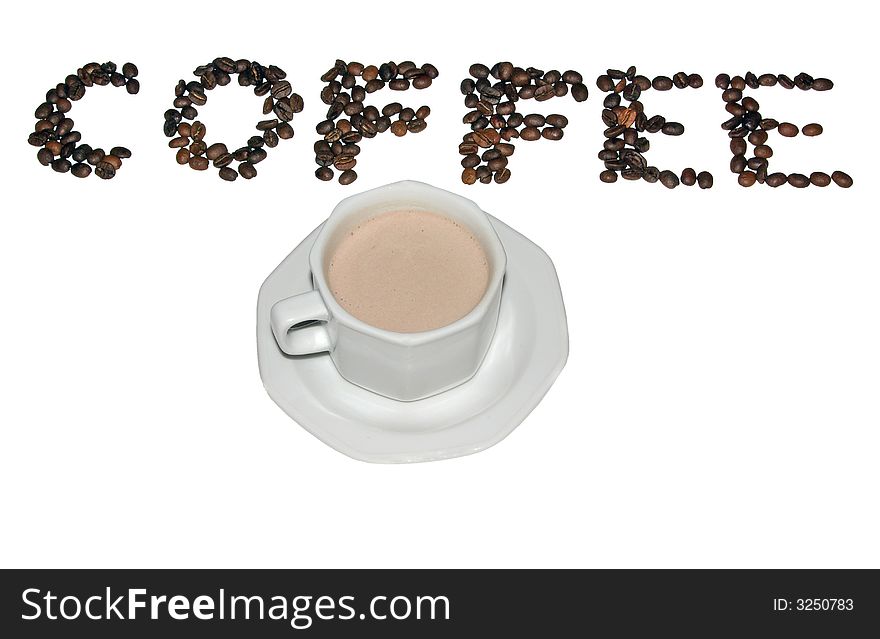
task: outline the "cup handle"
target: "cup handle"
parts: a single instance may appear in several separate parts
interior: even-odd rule
[[[273,305],[270,312],[270,323],[276,341],[283,352],[289,355],[304,355],[332,350],[332,343],[325,324],[329,318],[329,313],[318,291],[314,290],[282,300]],[[296,326],[307,322],[320,322],[316,324],[310,324],[300,327]]]

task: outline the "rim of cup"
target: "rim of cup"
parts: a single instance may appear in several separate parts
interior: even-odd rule
[[[478,323],[489,310],[494,291],[503,284],[507,258],[504,248],[487,214],[473,201],[465,197],[419,181],[403,180],[351,195],[340,201],[325,222],[309,253],[309,262],[316,289],[327,293],[324,302],[332,316],[341,323],[364,334],[408,345],[427,343],[467,329]],[[470,217],[465,223],[476,235],[489,260],[491,273],[483,296],[474,308],[461,318],[451,323],[431,330],[411,333],[391,331],[374,326],[357,318],[341,306],[333,295],[326,278],[324,256],[327,245],[340,226],[342,218],[364,207],[364,200],[372,200],[376,211],[369,214],[365,219],[404,208],[416,206],[423,210],[456,217],[450,209]]]

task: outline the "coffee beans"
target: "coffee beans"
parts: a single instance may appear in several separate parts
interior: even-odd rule
[[[424,105],[415,110],[393,101],[380,109],[363,103],[367,95],[386,87],[396,91],[405,91],[412,87],[418,90],[428,88],[439,75],[437,68],[429,62],[418,67],[412,60],[398,63],[391,61],[378,66],[338,60],[321,78],[327,84],[321,91],[321,100],[329,106],[326,119],[316,127],[316,131],[328,145],[315,148],[315,161],[320,167],[315,172],[316,178],[323,181],[333,180],[334,169],[341,171],[338,183],[345,185],[353,183],[358,175],[352,168],[356,163],[353,157],[361,151],[356,144],[364,138],[370,138],[389,130],[399,138],[411,133],[419,133],[427,128],[430,108]],[[490,114],[492,110],[486,101],[481,112],[476,110],[469,123],[476,124],[482,113]],[[469,87],[462,84],[462,91],[470,93]],[[362,87],[357,80],[364,82]],[[396,115],[398,120],[391,120]]]
[[[826,173],[822,172],[813,172],[810,176],[810,183],[815,186],[822,187],[828,186],[832,180],[830,176]]]
[[[800,132],[797,126],[788,122],[784,122],[779,124],[777,129],[780,135],[787,137],[794,137]]]
[[[131,63],[123,64],[124,74],[116,73],[116,64],[108,61],[102,65],[92,62],[78,69],[76,74],[71,74],[46,93],[46,101],[39,104],[34,113],[37,120],[34,130],[28,137],[28,143],[42,148],[36,153],[40,165],[49,166],[57,173],[70,173],[79,178],[87,177],[93,172],[90,165],[82,163],[88,158],[93,166],[104,160],[104,152],[94,153],[89,145],[80,144],[82,134],[74,129],[74,121],[65,115],[72,109],[72,103],[83,98],[87,87],[111,84],[118,87],[125,86],[131,94],[138,93],[139,85],[134,78],[137,74],[137,67]],[[131,153],[126,147],[115,147],[110,151],[114,162],[108,165],[110,169],[94,172],[100,177],[110,180],[121,166],[123,158],[131,158]]]
[[[853,183],[853,179],[846,173],[842,171],[834,171],[831,176],[831,177],[835,184],[842,188],[847,188],[851,187]]]
[[[181,79],[176,85],[173,108],[166,111],[163,131],[167,137],[173,138],[169,143],[170,148],[178,148],[176,159],[179,164],[185,164],[198,171],[207,170],[212,162],[223,181],[234,181],[238,175],[249,180],[258,174],[253,165],[267,158],[267,152],[263,147],[275,148],[281,139],[292,139],[294,132],[289,123],[303,108],[303,98],[294,92],[284,70],[274,65],[265,66],[245,59],[236,60],[226,57],[218,57],[211,62],[197,67],[194,71],[197,81],[187,82]],[[261,134],[250,138],[245,146],[230,154],[224,143],[210,143],[205,141],[207,130],[205,124],[197,120],[199,110],[191,105],[202,106],[208,101],[206,91],[231,83],[231,75],[237,75],[239,86],[252,86],[256,96],[266,96],[262,108],[263,114],[275,116],[258,122],[256,128]],[[239,162],[238,172],[229,165],[234,161]]]
[[[541,102],[570,94],[575,101],[582,102],[588,98],[588,91],[579,72],[570,69],[563,72],[556,70],[543,71],[534,67],[519,68],[506,60],[489,67],[478,62],[469,68],[470,76],[460,83],[466,108],[473,109],[464,116],[463,123],[470,125],[472,131],[463,136],[459,149],[463,171],[461,177],[463,183],[505,183],[512,177],[508,164],[515,147],[509,141],[516,138],[529,142],[541,140],[559,141],[563,138],[568,119],[560,114],[545,115],[534,113],[524,115],[517,110],[517,101],[532,99]]]
[[[697,177],[697,183],[700,189],[707,189],[713,187],[713,176],[709,173],[705,171],[701,171]]]
[[[661,115],[647,116],[640,100],[643,91],[651,89],[665,91],[674,88],[700,88],[703,84],[703,78],[697,74],[678,72],[671,77],[657,76],[650,82],[646,76],[637,75],[635,67],[630,66],[625,73],[616,69],[609,69],[597,78],[596,84],[599,89],[608,93],[603,102],[602,120],[605,125],[603,150],[599,154],[599,159],[603,161],[605,169],[599,176],[602,182],[611,183],[616,181],[618,172],[626,181],[642,179],[649,183],[659,182],[671,190],[681,184],[688,186],[698,184],[704,189],[713,187],[712,175],[705,171],[698,173],[692,168],[683,169],[680,177],[670,170],[662,171],[648,164],[643,154],[650,149],[650,141],[640,133],[661,133],[671,136],[680,136],[686,131],[681,123],[669,121]],[[715,85],[722,84],[726,91],[730,78],[719,76]],[[740,125],[738,119],[732,126]],[[629,102],[628,106],[624,106],[623,101]]]
[[[811,184],[822,187],[827,186],[833,178],[822,172],[813,172],[809,177],[800,173],[785,174],[777,172],[769,173],[769,160],[773,155],[773,150],[767,143],[770,131],[776,130],[782,137],[795,137],[802,131],[794,124],[764,117],[760,114],[758,101],[750,96],[743,97],[742,92],[747,87],[752,89],[778,85],[786,89],[797,87],[802,90],[829,90],[833,85],[830,80],[824,79],[820,82],[805,73],[800,73],[792,79],[784,75],[765,74],[758,76],[750,72],[743,76],[731,78],[725,73],[716,77],[716,87],[722,90],[722,99],[725,103],[725,110],[735,116],[721,124],[731,138],[730,148],[733,155],[730,166],[732,172],[738,174],[738,183],[749,188],[756,182],[766,184],[774,188],[786,183],[796,188],[805,188]],[[816,122],[803,126],[803,134],[810,137],[820,135],[824,128]],[[849,186],[853,181],[847,176],[841,181]],[[748,149],[750,143],[754,147],[750,155]]]

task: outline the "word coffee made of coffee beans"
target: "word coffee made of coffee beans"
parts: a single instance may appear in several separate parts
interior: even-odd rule
[[[180,79],[173,88],[172,107],[165,111],[162,129],[178,164],[203,172],[213,166],[224,181],[257,177],[257,166],[280,141],[294,138],[293,120],[306,105],[280,67],[249,60],[219,57],[194,69],[194,80]],[[511,180],[511,160],[519,142],[562,141],[569,119],[558,113],[540,114],[523,107],[528,101],[543,102],[568,96],[576,102],[585,102],[590,94],[580,71],[520,67],[504,60],[493,65],[472,64],[459,86],[467,110],[461,122],[469,128],[458,145],[463,184],[502,184]],[[336,180],[343,185],[353,184],[363,141],[390,131],[396,138],[425,131],[432,108],[426,104],[408,106],[394,99],[381,107],[367,103],[368,97],[384,89],[399,93],[429,88],[440,73],[432,63],[386,62],[376,65],[338,60],[321,77],[320,101],[327,106],[326,116],[314,127],[319,138],[313,143],[317,180]],[[680,185],[711,189],[715,179],[709,171],[688,167],[679,172],[659,168],[647,160],[651,135],[681,136],[686,126],[645,110],[647,91],[702,89],[704,80],[698,73],[681,72],[649,78],[632,66],[625,69],[607,69],[594,83],[604,96],[601,116],[604,140],[597,156],[605,168],[597,174],[602,183],[615,183],[619,178],[659,183],[671,190]],[[772,134],[786,137],[822,135],[825,127],[815,122],[799,126],[761,113],[759,102],[746,91],[772,87],[824,92],[833,88],[833,81],[800,73],[793,75],[748,72],[743,75],[718,74],[714,83],[724,104],[726,118],[720,125],[730,138],[730,168],[743,188],[759,184],[776,187],[786,184],[796,188],[852,185],[853,179],[841,169],[786,174],[770,170]],[[27,141],[38,148],[38,163],[82,179],[93,174],[102,179],[113,179],[132,152],[119,145],[107,151],[84,144],[68,113],[89,87],[111,85],[124,88],[132,95],[139,93],[138,67],[129,62],[118,69],[114,62],[89,62],[50,89],[35,111],[37,121]],[[255,134],[238,147],[208,140],[206,124],[198,120],[198,108],[207,102],[207,91],[230,84],[234,79],[264,99]]]

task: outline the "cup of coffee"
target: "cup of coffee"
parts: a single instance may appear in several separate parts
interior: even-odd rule
[[[281,351],[293,357],[327,352],[343,379],[389,398],[405,401],[417,400],[448,390],[470,379],[480,366],[493,337],[498,317],[506,260],[505,250],[486,213],[469,199],[419,182],[401,181],[346,198],[337,205],[321,229],[309,254],[313,290],[274,303],[270,314],[271,328]]]

